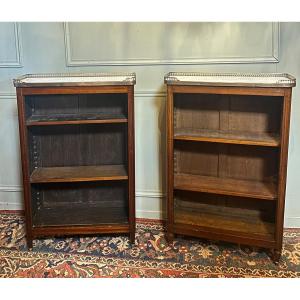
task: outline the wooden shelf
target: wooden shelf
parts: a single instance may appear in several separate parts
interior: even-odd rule
[[[73,225],[89,225],[112,224],[128,224],[128,211],[126,207],[94,207],[86,205],[81,204],[80,206],[76,205],[68,205],[67,207],[51,208],[42,208],[36,212],[33,218],[34,226],[50,226]]]
[[[124,180],[128,179],[127,171],[124,165],[103,165],[101,166],[85,166],[63,167],[53,167],[39,168],[35,169],[31,175],[30,180],[31,183],[40,183],[63,182],[80,182],[91,181]]]
[[[175,174],[174,179],[174,189],[191,191],[224,195],[238,196],[245,197],[261,199],[270,200],[275,200],[277,197],[277,189],[275,184],[271,182],[264,182],[245,180],[240,180],[228,178],[223,178],[207,176],[203,176],[186,174]]]
[[[204,129],[182,128],[176,128],[174,134],[174,140],[191,141],[208,142],[217,143],[234,144],[251,145],[272,147],[276,147],[280,146],[280,136],[272,133],[262,133],[242,132],[234,131],[212,130]]]
[[[245,236],[255,238],[259,238],[268,241],[275,241],[275,224],[267,220],[266,216],[264,216],[262,211],[229,207],[221,207],[216,205],[204,204],[199,204],[197,209],[179,207],[175,207],[174,212],[174,220],[175,224],[184,224],[199,228],[199,230],[212,232],[236,236]]]
[[[127,117],[122,114],[52,114],[50,115],[36,115],[32,116],[27,120],[26,125],[29,126],[49,126],[62,125],[83,124],[98,124],[121,123],[127,123],[128,121]]]

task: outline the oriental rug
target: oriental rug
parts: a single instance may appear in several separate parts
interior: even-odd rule
[[[127,277],[131,278],[144,277],[192,277],[200,278],[205,277],[300,277],[300,229],[285,229],[284,234],[284,245],[281,259],[278,265],[274,264],[266,251],[262,249],[221,242],[187,238],[176,238],[172,244],[168,244],[165,239],[164,226],[162,222],[138,219],[135,245],[131,245],[127,236],[101,236],[54,238],[41,239],[35,240],[33,250],[28,250],[26,245],[24,217],[20,214],[0,213],[0,277],[28,277],[32,278],[63,277]]]

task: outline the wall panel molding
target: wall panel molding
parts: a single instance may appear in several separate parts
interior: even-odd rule
[[[135,96],[140,97],[146,97],[150,98],[152,97],[159,98],[166,98],[166,92],[164,92],[153,90],[138,90],[134,91]]]
[[[16,95],[16,93],[10,92],[0,92],[0,99],[11,99],[13,100],[17,98]]]
[[[20,24],[16,22],[14,22],[14,41],[16,53],[16,61],[0,61],[0,68],[19,68],[23,67],[22,62],[23,55],[22,54],[22,48],[21,35]]]
[[[0,185],[0,192],[23,192],[23,189],[21,185]]]
[[[271,40],[272,44],[271,46],[272,50],[270,55],[264,56],[242,57],[243,56],[223,57],[212,58],[210,57],[184,58],[169,59],[149,58],[139,58],[117,59],[113,60],[83,59],[74,59],[72,56],[72,43],[70,37],[70,26],[66,21],[64,24],[65,52],[66,60],[66,64],[68,67],[89,66],[110,66],[119,65],[121,66],[132,65],[199,65],[204,64],[208,65],[213,64],[245,64],[268,63],[277,63],[279,62],[280,26],[279,22],[272,22],[272,36]]]

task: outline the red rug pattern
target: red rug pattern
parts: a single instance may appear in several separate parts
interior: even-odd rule
[[[264,249],[245,247],[227,243],[187,238],[177,238],[171,246],[166,242],[163,224],[159,222],[142,220],[138,222],[135,246],[130,244],[128,238],[123,236],[70,237],[66,238],[40,239],[34,241],[34,247],[32,251],[28,251],[25,236],[24,219],[21,215],[1,213],[0,218],[0,277],[37,277],[41,278],[52,277],[128,277],[132,278],[141,277],[272,277],[300,277],[300,229],[289,229],[284,231],[284,246],[280,263],[275,266]]]

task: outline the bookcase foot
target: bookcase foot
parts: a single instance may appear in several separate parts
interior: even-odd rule
[[[167,233],[166,235],[166,239],[169,244],[173,243],[174,239],[174,233]]]
[[[278,265],[281,257],[281,251],[276,249],[273,249],[271,253],[271,258],[274,264],[277,265]]]
[[[28,250],[32,250],[33,248],[33,239],[31,238],[27,238],[27,244]]]
[[[131,232],[129,235],[129,239],[131,244],[135,244],[135,232]]]

